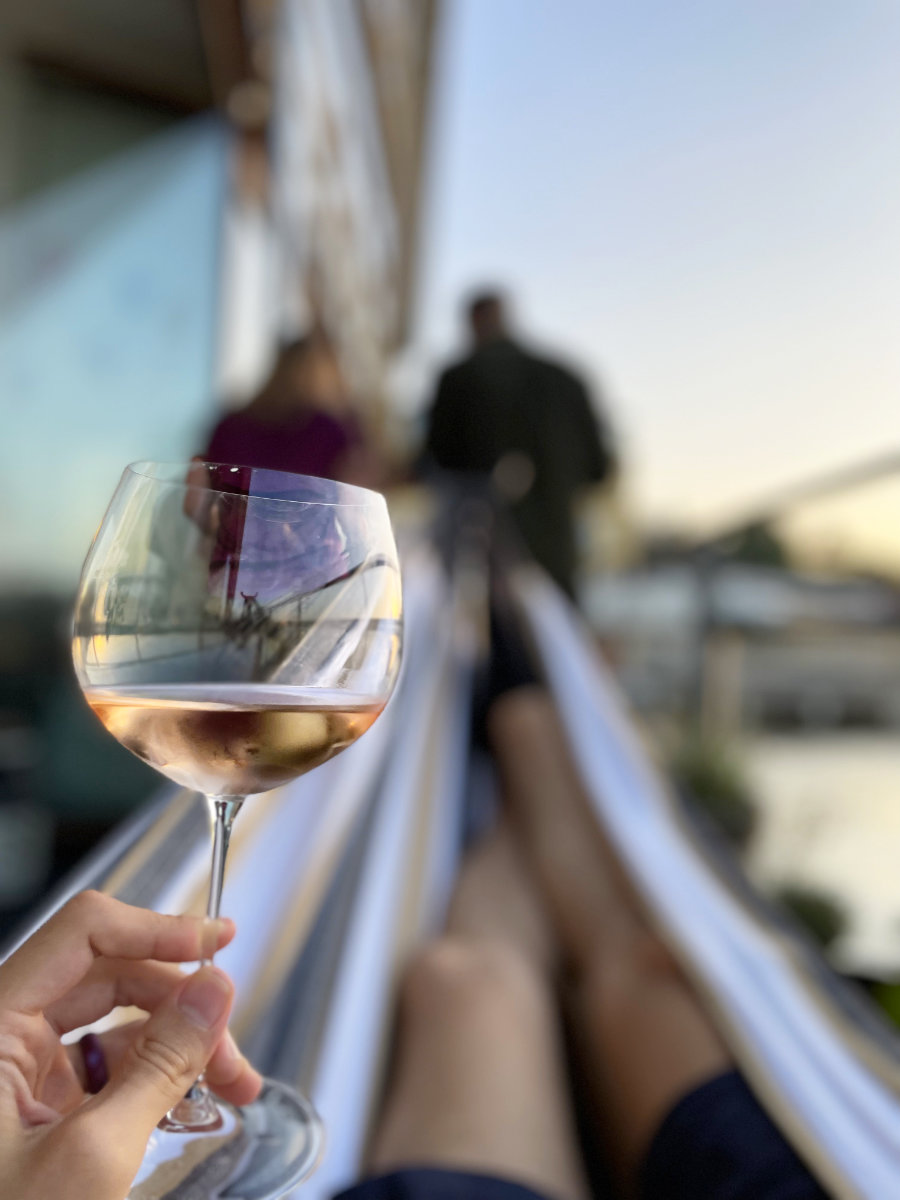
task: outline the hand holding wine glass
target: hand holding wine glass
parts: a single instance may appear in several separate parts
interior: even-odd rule
[[[227,1100],[238,1105],[251,1102],[259,1092],[262,1080],[241,1056],[225,1027],[233,996],[232,984],[222,972],[207,966],[187,977],[173,964],[194,961],[224,947],[235,934],[231,922],[162,915],[127,905],[101,894],[85,892],[72,899],[0,966],[0,1175],[4,1194],[23,1200],[44,1200],[50,1196],[91,1196],[93,1200],[121,1200],[139,1166],[151,1131],[203,1067],[210,1085]],[[118,1004],[132,1004],[150,1015],[100,1035],[99,1054],[107,1079],[91,1079],[80,1045],[63,1046],[60,1038],[68,1031],[101,1018]]]
[[[213,822],[213,857],[207,916],[218,917],[231,824],[247,795],[277,787],[321,764],[351,744],[372,725],[391,694],[399,667],[402,629],[400,578],[392,533],[383,496],[335,482],[236,466],[195,462],[188,464],[137,463],[126,469],[85,563],[76,610],[73,652],[78,677],[93,711],[119,741],[170,779],[207,795]],[[275,1200],[310,1172],[321,1144],[321,1126],[310,1103],[285,1085],[267,1080],[249,1126],[239,1108],[214,1103],[201,1079],[165,1117],[138,1176],[141,1200],[174,1199],[196,1185],[197,1164],[208,1149],[210,1178],[219,1186],[231,1169],[259,1200]],[[247,1139],[266,1142],[266,1155],[254,1155]],[[172,1163],[185,1160],[181,1178]]]

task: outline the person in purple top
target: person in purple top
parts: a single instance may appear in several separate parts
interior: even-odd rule
[[[377,485],[377,468],[360,423],[351,408],[339,363],[332,345],[321,332],[293,341],[282,348],[266,383],[244,408],[224,415],[213,429],[203,455],[207,461],[305,474],[366,486]]]

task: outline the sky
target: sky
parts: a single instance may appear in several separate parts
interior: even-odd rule
[[[421,317],[415,353],[415,404],[426,401],[429,373],[459,346],[459,295],[480,282],[501,283],[515,296],[521,325],[536,340],[582,365],[603,397],[621,441],[629,499],[637,515],[656,524],[712,528],[782,488],[900,446],[900,5],[893,0],[656,0],[448,0],[445,11],[424,246]],[[900,529],[900,489],[873,489],[871,503],[854,497],[854,526],[887,545]]]

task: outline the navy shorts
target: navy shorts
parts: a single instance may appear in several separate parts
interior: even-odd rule
[[[718,1076],[686,1095],[668,1114],[654,1138],[642,1167],[639,1192],[641,1200],[829,1200],[825,1193],[766,1114],[737,1071]],[[444,1169],[414,1168],[368,1179],[342,1193],[336,1200],[547,1200],[528,1187],[503,1179]]]

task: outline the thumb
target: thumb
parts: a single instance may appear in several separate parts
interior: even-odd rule
[[[138,1164],[153,1130],[163,1117],[182,1097],[202,1071],[225,1030],[233,998],[233,984],[223,972],[212,966],[204,966],[191,976],[160,1006],[143,1026],[117,1065],[109,1082],[91,1103],[95,1114],[103,1123],[109,1140],[118,1142],[121,1151],[134,1150]]]

